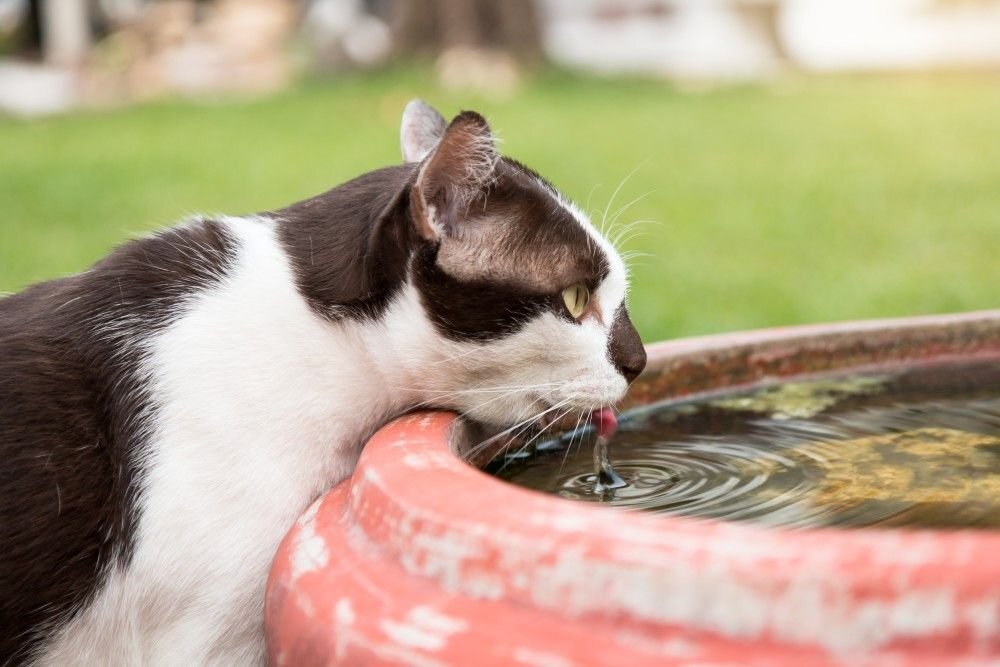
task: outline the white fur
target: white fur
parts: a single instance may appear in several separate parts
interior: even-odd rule
[[[250,664],[262,662],[262,604],[266,571],[280,538],[313,498],[351,472],[364,439],[413,398],[386,387],[407,381],[405,370],[424,346],[432,346],[430,327],[412,321],[412,294],[406,294],[391,306],[385,325],[332,324],[314,315],[296,289],[290,268],[270,225],[257,221],[229,222],[241,244],[237,266],[222,284],[204,292],[187,305],[185,314],[148,344],[152,353],[148,370],[158,402],[146,468],[148,475],[141,500],[137,550],[126,572],[114,571],[94,602],[49,643],[39,661],[43,664],[145,665]],[[396,359],[394,341],[406,339],[408,360]]]
[[[422,101],[415,98],[407,104],[404,110],[401,126],[401,148],[404,161],[409,162],[420,162],[432,151],[445,130],[447,123],[440,113]]]
[[[399,412],[421,403],[452,407],[499,426],[526,419],[551,406],[582,411],[614,403],[627,387],[608,357],[608,329],[625,293],[624,266],[608,245],[611,273],[594,295],[601,314],[576,325],[549,313],[535,318],[514,335],[493,343],[458,343],[441,337],[427,318],[414,287],[407,284],[377,323],[331,323],[315,315],[296,289],[289,261],[275,237],[273,222],[265,219],[225,220],[239,244],[238,260],[226,279],[194,297],[177,320],[145,345],[150,354],[146,369],[157,402],[153,410],[136,551],[127,571],[113,570],[95,600],[45,644],[37,662],[46,665],[251,665],[264,661],[262,614],[267,569],[281,537],[315,497],[353,471],[361,445],[375,429]],[[605,244],[577,210],[573,212],[599,243]]]

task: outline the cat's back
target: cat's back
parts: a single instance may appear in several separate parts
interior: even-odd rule
[[[0,566],[0,628],[0,660],[15,656],[19,659],[33,643],[34,635],[53,610],[63,613],[86,594],[108,546],[102,530],[111,523],[110,481],[114,476],[97,412],[98,392],[87,382],[82,350],[72,343],[72,325],[57,307],[75,292],[76,277],[36,285],[18,294],[0,300],[0,542],[5,546]]]
[[[96,592],[109,565],[128,561],[137,519],[134,498],[140,472],[137,455],[143,436],[143,414],[149,403],[142,372],[143,342],[175,318],[185,300],[222,277],[234,253],[234,240],[221,223],[201,221],[126,244],[83,274],[38,284],[0,300],[0,544],[4,544],[0,562],[0,664],[17,663],[44,637],[53,621],[63,620]]]

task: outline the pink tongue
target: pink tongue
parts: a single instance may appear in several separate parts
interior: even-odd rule
[[[593,425],[598,436],[606,439],[611,437],[616,431],[618,426],[616,417],[610,408],[602,408],[591,413],[590,420]]]

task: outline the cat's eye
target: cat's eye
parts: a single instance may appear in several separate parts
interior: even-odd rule
[[[563,290],[562,294],[565,305],[570,314],[573,318],[578,319],[582,316],[589,302],[590,296],[589,290],[584,284],[577,283]]]

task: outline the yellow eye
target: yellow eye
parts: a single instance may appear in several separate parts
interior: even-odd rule
[[[589,302],[590,297],[590,293],[587,287],[582,284],[578,283],[563,290],[562,294],[564,302],[571,316],[578,319],[582,316]]]

